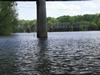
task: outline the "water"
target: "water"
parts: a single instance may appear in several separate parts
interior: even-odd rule
[[[52,75],[56,74],[75,75],[100,75],[100,31],[89,31],[87,32],[54,32],[48,33],[48,39],[40,39],[36,38],[36,33],[17,33],[12,36],[4,37],[0,37],[0,75]]]

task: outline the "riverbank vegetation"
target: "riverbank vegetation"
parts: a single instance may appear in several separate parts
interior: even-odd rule
[[[0,35],[9,35],[13,32],[14,32],[18,24],[17,15],[16,10],[16,6],[17,6],[16,2],[10,1],[0,1]]]
[[[66,15],[55,18],[53,17],[48,17],[47,20],[48,31],[83,31],[96,30],[100,30],[100,14],[87,14],[83,15],[71,16]],[[18,26],[16,30],[16,32],[27,32],[27,31],[29,28],[31,32],[35,32],[36,30],[36,20],[19,20],[19,22]]]

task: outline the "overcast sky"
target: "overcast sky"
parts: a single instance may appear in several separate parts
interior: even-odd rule
[[[46,2],[46,6],[47,10],[46,9],[47,13],[47,17],[55,17],[55,18],[60,16],[67,15],[73,16],[74,15],[78,15],[89,14],[93,14],[100,13],[100,0],[94,0],[90,1],[65,1],[67,2],[63,1],[57,2],[49,1],[51,2]],[[33,20],[37,18],[36,15],[37,15],[36,12],[37,12],[36,7],[36,2],[30,1],[32,2],[24,1],[17,1],[18,5],[17,7],[17,11],[19,15],[18,18],[21,19],[29,20]]]

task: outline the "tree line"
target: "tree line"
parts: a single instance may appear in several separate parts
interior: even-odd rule
[[[47,17],[47,23],[48,31],[83,31],[96,30],[100,30],[100,14],[87,14],[83,15],[71,16],[66,15],[55,18],[53,17]],[[34,20],[19,20],[19,22],[16,32],[27,32],[27,31],[29,28],[31,32],[35,32],[36,30],[36,22],[38,21]],[[72,28],[67,28],[67,29],[62,26],[66,26],[64,27],[68,26],[68,24],[69,22],[69,25],[75,27],[75,26],[79,26],[79,28],[75,28],[71,29]],[[84,26],[88,26],[86,27],[84,29]],[[83,25],[83,29],[82,27]]]

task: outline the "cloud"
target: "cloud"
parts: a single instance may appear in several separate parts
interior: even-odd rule
[[[69,5],[66,4],[66,5],[62,2],[51,2],[53,3],[48,3],[47,5],[47,9],[56,10],[80,10],[81,9],[80,6],[72,4],[71,5],[67,4]]]
[[[93,1],[86,1],[82,2],[84,1],[76,2],[62,2],[64,1],[58,2],[46,2],[47,14],[48,17],[58,17],[64,15],[70,15],[71,16],[76,15],[91,14],[100,13],[100,8],[99,10],[100,6],[99,3],[100,5],[100,0],[95,0]],[[32,17],[30,16],[29,17],[27,16],[25,15],[30,15],[31,14],[30,11],[31,13],[32,11],[32,16],[34,13],[35,17],[37,15],[35,11],[37,10],[36,7],[36,2],[19,2],[17,7],[19,8],[17,9],[21,10],[17,12],[19,12],[19,18],[25,18],[29,19]],[[20,16],[20,12],[21,14],[24,16]],[[36,20],[36,17],[35,18]]]
[[[77,14],[79,14],[81,10],[81,6],[80,5],[72,4],[67,4],[69,3],[64,4],[64,2],[50,2],[49,4],[49,2],[45,5],[47,5],[46,9],[47,7],[47,16],[56,17],[58,17],[64,15],[72,15],[70,16]]]
[[[24,19],[26,18],[22,15],[19,15],[18,17],[19,21],[20,19]]]
[[[34,8],[36,7],[30,6],[25,6],[27,5],[23,6],[20,6],[20,8]]]
[[[98,8],[98,7],[97,3],[96,3],[92,1],[88,1],[90,2],[86,2],[85,5],[86,7],[93,8]]]
[[[16,2],[18,3],[18,7],[21,8],[35,8],[36,6],[35,7],[35,2],[27,2],[23,1],[25,2]]]

